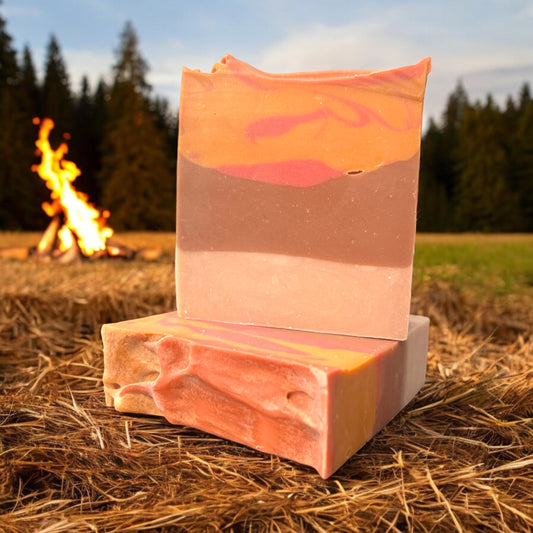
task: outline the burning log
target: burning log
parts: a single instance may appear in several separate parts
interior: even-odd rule
[[[0,249],[0,259],[18,259],[22,260],[26,259],[30,256],[32,252],[32,248],[22,247],[11,247],[9,248],[4,248]]]
[[[161,246],[132,248],[132,247],[114,240],[107,240],[106,249],[87,256],[82,253],[75,239],[71,247],[61,251],[57,246],[57,234],[52,231],[59,225],[53,219],[43,234],[37,246],[15,246],[0,248],[0,259],[6,259],[23,260],[32,259],[38,262],[51,262],[68,263],[84,261],[96,261],[106,259],[121,260],[130,260],[135,259],[143,261],[156,261],[161,258],[163,251]]]
[[[56,214],[52,219],[47,228],[43,234],[36,248],[35,253],[35,257],[46,257],[50,255],[56,246],[57,236],[60,226],[60,218]]]
[[[132,259],[136,254],[135,250],[125,245],[112,240],[108,238],[106,245],[106,252],[109,256],[123,258],[128,259]]]
[[[72,245],[63,251],[55,249],[52,254],[52,258],[56,260],[61,263],[69,263],[79,261],[81,260],[83,256],[77,241],[73,239]]]
[[[105,248],[89,255],[83,253],[74,234],[70,237],[72,240],[70,245],[63,250],[56,244],[61,241],[58,235],[60,229],[58,220],[54,217],[45,231],[38,245],[32,249],[26,249],[26,255],[15,251],[15,248],[4,250],[4,255],[0,249],[0,257],[26,258],[31,256],[38,261],[55,261],[63,263],[68,263],[86,260],[91,261],[95,261],[108,258],[113,259],[123,259],[127,260],[136,259],[151,261],[158,260],[162,254],[162,249],[159,247],[149,247],[133,248],[114,239],[107,239]],[[63,242],[69,238],[62,236]],[[12,249],[14,256],[8,251]]]

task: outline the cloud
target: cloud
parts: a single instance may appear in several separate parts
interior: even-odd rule
[[[76,92],[78,91],[82,77],[86,75],[91,85],[92,91],[102,77],[106,82],[110,82],[112,67],[114,61],[113,52],[109,50],[99,50],[94,48],[88,49],[74,49],[70,48],[63,51],[64,58],[67,65],[72,88]]]
[[[6,18],[25,17],[36,17],[41,16],[43,12],[41,8],[39,7],[27,5],[28,6],[18,6],[6,5],[3,9]]]
[[[533,79],[533,63],[528,64],[498,68],[492,68],[471,72],[465,75],[462,80],[465,87],[472,101],[481,100],[485,100],[489,92],[498,104],[504,105],[508,95],[516,98],[523,84]],[[490,90],[486,89],[490,86]]]
[[[178,106],[182,67],[187,67],[193,69],[199,69],[204,72],[210,72],[214,61],[211,55],[200,50],[187,46],[180,39],[170,39],[146,46],[146,55],[143,50],[143,54],[148,60],[150,69],[147,76],[148,83],[152,85],[154,95],[166,98],[173,109],[177,110]]]
[[[407,40],[397,37],[387,30],[387,23],[367,20],[363,23],[356,22],[341,26],[329,26],[317,24],[299,30],[266,48],[258,59],[259,67],[267,71],[287,72],[300,70],[389,68],[395,66],[417,62],[426,54],[420,53],[420,48]]]

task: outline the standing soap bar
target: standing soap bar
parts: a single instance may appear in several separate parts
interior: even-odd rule
[[[181,93],[178,162],[176,278],[178,313],[183,317],[403,340],[407,338],[414,248],[422,110],[426,78],[430,68],[429,57],[414,65],[391,70],[321,72],[279,75],[266,74],[228,55],[208,73],[183,69]]]

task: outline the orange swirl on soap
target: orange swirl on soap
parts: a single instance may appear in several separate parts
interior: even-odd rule
[[[426,76],[431,66],[428,57],[415,65],[392,70],[334,71],[294,74],[268,74],[230,56],[225,56],[209,74],[183,69],[181,101],[179,155],[202,167],[214,169],[226,175],[263,182],[300,187],[312,186],[343,175],[370,171],[392,162],[407,160],[417,154],[420,140],[419,130]]]
[[[169,333],[191,339],[200,344],[215,348],[245,351],[251,354],[268,354],[273,357],[284,358],[304,364],[309,361],[327,366],[332,365],[341,368],[351,368],[357,364],[366,364],[374,353],[386,346],[395,347],[396,341],[382,340],[379,346],[375,339],[335,336],[313,332],[238,324],[201,321],[179,318],[177,312],[154,316],[152,320],[162,332],[167,328]]]

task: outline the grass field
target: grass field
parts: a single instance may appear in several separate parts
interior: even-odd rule
[[[322,481],[312,469],[185,427],[174,426],[160,418],[121,414],[105,406],[102,384],[103,359],[100,325],[174,309],[174,234],[130,233],[117,235],[116,239],[133,247],[160,246],[163,254],[157,261],[96,260],[70,264],[40,263],[33,260],[0,259],[0,529],[1,533],[120,532],[352,532],[530,532],[533,525],[533,235],[418,235],[411,311],[431,317],[431,325],[426,384],[404,410],[330,478]],[[35,246],[41,234],[0,233],[0,247]]]
[[[464,288],[496,294],[504,294],[523,291],[533,294],[533,234],[500,234],[490,235],[468,234],[461,235],[441,234],[419,234],[417,238],[414,274],[416,280],[437,279],[454,283]]]

